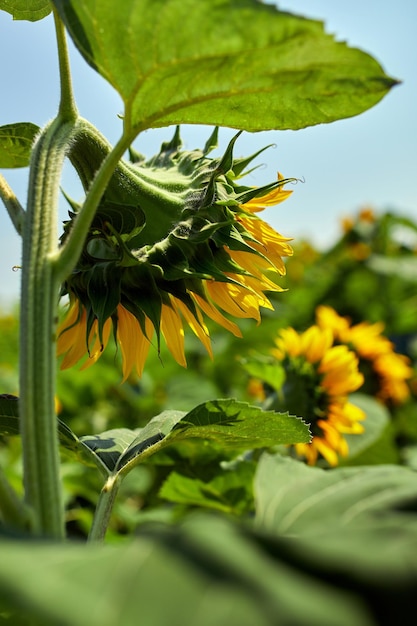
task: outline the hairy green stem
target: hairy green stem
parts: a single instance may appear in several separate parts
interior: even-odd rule
[[[88,540],[92,542],[99,542],[103,541],[107,530],[113,507],[122,479],[122,478],[119,474],[109,476],[101,492],[95,512],[92,526],[90,531]]]
[[[23,237],[20,329],[20,415],[23,453],[25,500],[31,511],[31,532],[56,538],[65,537],[63,503],[60,476],[58,433],[55,407],[56,359],[55,331],[57,320],[57,307],[60,283],[54,272],[53,260],[58,246],[57,219],[58,215],[58,200],[63,163],[72,138],[77,117],[77,113],[72,91],[68,52],[64,27],[55,10],[54,12],[61,87],[59,113],[55,119],[44,127],[34,147],[31,155],[27,210],[22,230]]]
[[[0,173],[0,197],[4,203],[13,224],[18,234],[22,234],[23,225],[25,217],[25,212],[23,208],[4,177]]]
[[[23,235],[20,353],[20,411],[23,451],[25,498],[28,505],[32,508],[33,532],[59,538],[64,537],[64,520],[60,476],[57,424],[55,409],[56,354],[55,335],[59,289],[59,281],[53,270],[51,258],[56,251],[58,242],[57,229],[58,197],[63,162],[73,131],[74,121],[63,121],[58,117],[45,127],[33,149],[29,182],[28,203]]]
[[[61,120],[71,120],[77,118],[77,110],[73,93],[69,59],[68,49],[64,25],[59,17],[55,8],[53,10],[59,62],[60,89],[61,91],[60,95],[59,116]]]

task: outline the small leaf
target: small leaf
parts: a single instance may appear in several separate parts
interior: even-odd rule
[[[337,42],[324,31],[322,23],[277,10],[274,6],[253,0],[192,0],[124,0],[121,4],[110,0],[53,0],[76,45],[86,61],[104,77],[120,94],[125,104],[125,118],[135,134],[146,128],[180,124],[211,124],[255,131],[274,129],[296,129],[357,115],[375,105],[397,81],[388,77],[375,59],[358,49],[350,48],[343,42]]]
[[[14,20],[25,20],[33,22],[40,20],[47,16],[51,11],[51,4],[49,0],[0,0],[0,9],[6,11],[12,15]]]
[[[281,364],[275,360],[274,362],[266,360],[256,359],[253,359],[242,362],[243,367],[251,376],[261,380],[262,382],[266,383],[273,389],[277,391],[280,390],[285,380],[285,370]]]
[[[4,125],[0,127],[0,168],[13,168],[28,167],[30,160],[31,152],[35,137],[40,128],[34,124],[26,122]]]
[[[384,465],[342,468],[326,470],[315,467],[310,467],[299,461],[278,455],[274,456],[265,454],[260,460],[255,481],[255,498],[257,502],[257,520],[260,525],[281,534],[300,535],[327,532],[330,527],[340,529],[350,526],[361,526],[401,507],[417,501],[416,474],[408,468],[392,465]]]
[[[171,502],[185,505],[202,507],[237,515],[247,512],[253,505],[252,486],[255,468],[255,464],[244,461],[236,463],[233,467],[224,469],[220,468],[218,473],[209,480],[204,480],[196,476],[186,476],[175,471],[171,472],[159,491],[159,496]]]

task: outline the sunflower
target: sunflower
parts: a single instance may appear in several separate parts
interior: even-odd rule
[[[332,466],[337,466],[339,457],[348,455],[348,446],[344,434],[361,434],[364,429],[360,421],[366,418],[364,412],[348,400],[348,395],[359,388],[363,382],[363,376],[358,370],[358,357],[344,345],[333,346],[333,336],[330,329],[322,329],[315,325],[300,334],[291,327],[281,330],[276,340],[276,347],[272,352],[273,356],[281,362],[285,372],[285,381],[281,390],[278,408],[284,409],[303,418],[310,426],[312,437],[311,443],[295,444],[294,449],[296,454],[306,459],[308,464],[314,465],[321,456]]]
[[[371,323],[366,321],[352,325],[349,318],[340,316],[334,309],[328,306],[321,305],[316,310],[316,317],[317,323],[321,328],[329,329],[338,343],[348,345],[359,357],[360,368],[368,374],[366,382],[370,385],[377,398],[387,403],[400,404],[406,401],[410,395],[410,389],[407,381],[413,376],[413,371],[410,365],[410,360],[404,355],[396,353],[394,344],[383,334],[384,326],[383,322]]]
[[[259,189],[240,185],[239,180],[246,166],[255,156],[239,160],[233,158],[234,137],[221,159],[209,159],[207,154],[214,146],[213,135],[203,151],[182,152],[178,129],[172,141],[163,145],[159,154],[148,162],[135,158],[133,163],[121,162],[98,209],[76,268],[63,285],[62,292],[69,300],[68,311],[58,330],[58,355],[63,356],[61,368],[72,367],[87,355],[83,368],[97,362],[112,334],[121,349],[124,381],[133,370],[141,377],[149,349],[154,340],[159,352],[161,337],[176,361],[186,367],[184,344],[185,327],[189,327],[212,357],[207,318],[239,337],[242,331],[232,318],[261,320],[260,308],[273,308],[265,292],[283,291],[276,281],[285,274],[284,258],[293,254],[289,239],[279,234],[257,215],[259,211],[282,202],[292,193],[283,187],[288,181],[278,174],[278,180]],[[83,152],[75,150],[70,156],[87,189],[91,178],[85,174],[90,165],[81,161]],[[72,202],[73,210],[64,228],[63,243],[79,208]]]

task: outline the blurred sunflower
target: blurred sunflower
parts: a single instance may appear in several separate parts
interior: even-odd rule
[[[316,318],[318,326],[324,329],[329,329],[338,343],[348,345],[359,357],[360,369],[366,374],[365,381],[368,387],[368,391],[384,402],[391,402],[395,404],[400,404],[406,401],[410,395],[410,389],[407,381],[411,379],[413,371],[410,365],[410,360],[404,355],[396,353],[394,345],[383,333],[385,325],[381,322],[377,323],[362,322],[352,325],[349,318],[340,316],[334,309],[328,306],[321,305],[316,310]]]
[[[364,429],[360,421],[366,418],[361,409],[348,401],[348,394],[358,389],[363,383],[363,376],[358,370],[358,360],[355,354],[344,345],[334,346],[332,332],[328,329],[322,329],[317,326],[313,326],[300,334],[291,327],[281,330],[276,340],[276,347],[272,352],[273,356],[281,362],[285,372],[285,381],[279,393],[279,403],[273,407],[302,417],[310,426],[313,440],[307,444],[303,443],[294,445],[295,452],[306,460],[308,464],[314,465],[321,456],[332,466],[337,466],[339,457],[348,455],[348,444],[343,434],[361,434]]]
[[[289,239],[279,234],[255,214],[267,207],[276,205],[293,193],[283,188],[289,181],[278,174],[278,181],[260,188],[245,187],[238,183],[247,166],[258,153],[244,159],[233,159],[233,147],[238,134],[230,143],[222,159],[210,159],[207,155],[217,144],[217,129],[202,150],[182,151],[178,128],[172,141],[162,145],[160,153],[148,161],[131,151],[132,163],[121,162],[101,202],[90,229],[81,258],[62,288],[62,295],[69,296],[69,310],[58,330],[58,355],[63,355],[62,368],[71,367],[88,354],[83,367],[88,367],[100,357],[112,334],[121,349],[124,381],[134,369],[141,376],[153,336],[159,352],[161,336],[175,360],[185,367],[184,327],[190,327],[211,356],[210,335],[204,320],[204,315],[237,336],[241,336],[240,327],[228,317],[260,319],[260,308],[273,308],[265,292],[283,291],[276,281],[286,272],[283,258],[293,254]],[[108,147],[103,143],[100,151],[86,132],[82,151],[73,146],[70,158],[87,189]],[[80,208],[73,203],[70,219],[65,225],[62,245]],[[97,162],[91,166],[92,156]]]

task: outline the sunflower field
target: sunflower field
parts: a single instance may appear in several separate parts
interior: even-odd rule
[[[241,131],[303,128],[360,114],[378,103],[396,83],[370,55],[333,40],[320,23],[253,0],[128,0],[117,7],[109,0],[9,0],[0,4],[15,19],[40,20],[52,11],[56,28],[61,90],[57,116],[42,129],[26,121],[0,127],[0,168],[30,167],[27,206],[23,206],[0,174],[0,198],[23,244],[21,301],[13,312],[0,311],[0,623],[23,626],[132,626],[367,626],[416,624],[417,576],[417,222],[396,212],[356,206],[341,222],[338,238],[324,250],[276,231],[263,217],[263,209],[288,201],[297,181],[280,174],[263,187],[248,186],[245,177],[262,151],[241,157],[238,144]],[[84,59],[119,92],[124,104],[122,136],[114,147],[77,109],[66,48],[70,36]],[[58,224],[57,205],[64,159],[72,165],[85,193],[81,202],[66,195],[68,219]],[[158,153],[150,158],[137,153],[131,145],[142,130],[171,126]],[[205,145],[185,151],[181,138],[181,124],[212,125]],[[214,157],[220,126],[237,130],[221,156]]]

